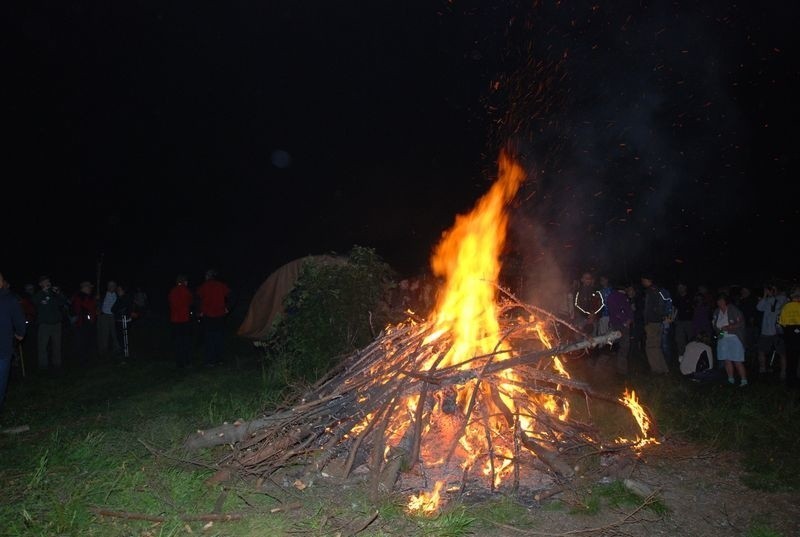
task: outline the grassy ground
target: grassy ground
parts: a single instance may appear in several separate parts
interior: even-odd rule
[[[415,519],[404,515],[400,504],[391,500],[377,507],[370,504],[360,488],[334,490],[331,495],[305,496],[302,517],[281,510],[298,499],[290,486],[285,498],[269,496],[246,487],[223,488],[204,484],[213,471],[202,466],[219,458],[219,451],[191,455],[196,465],[176,460],[187,457],[178,447],[185,436],[196,429],[238,418],[250,418],[284,397],[286,380],[263,368],[251,353],[219,368],[178,371],[154,352],[146,359],[133,360],[127,365],[100,364],[84,371],[71,370],[61,378],[30,377],[13,382],[0,422],[2,428],[28,424],[31,431],[14,435],[0,435],[0,478],[3,499],[0,506],[1,535],[134,535],[153,536],[190,534],[252,536],[302,531],[311,534],[336,534],[335,528],[356,528],[377,511],[383,523],[364,533],[373,535],[406,534],[447,535],[494,532],[499,524],[536,527],[529,509],[503,498],[478,506],[453,505],[438,519]],[[796,455],[800,433],[800,404],[795,393],[759,383],[743,390],[716,385],[697,385],[675,378],[654,380],[642,375],[631,382],[658,416],[663,434],[683,436],[718,448],[743,452],[748,485],[768,490],[800,488],[800,467]],[[584,513],[565,516],[588,516],[602,507],[636,502],[613,482],[597,488]],[[259,512],[264,515],[237,522],[217,523],[203,531],[204,522],[180,520],[179,516],[215,512]],[[93,507],[165,517],[164,523],[101,517],[91,511]],[[767,527],[753,526],[751,535],[777,535]],[[607,387],[613,392],[623,384],[616,380]]]

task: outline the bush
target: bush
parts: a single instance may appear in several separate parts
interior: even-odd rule
[[[273,367],[284,367],[289,377],[313,380],[333,366],[339,357],[369,343],[386,324],[391,321],[389,309],[385,299],[393,284],[393,272],[372,249],[354,246],[348,256],[335,262],[309,262],[304,265],[295,286],[286,299],[286,313],[276,324],[267,340],[267,358],[273,361]]]

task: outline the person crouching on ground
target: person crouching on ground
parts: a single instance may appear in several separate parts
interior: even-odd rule
[[[728,298],[724,293],[717,298],[717,306],[712,317],[712,324],[718,335],[717,340],[717,359],[723,362],[727,375],[729,384],[735,384],[734,367],[740,378],[740,387],[747,386],[748,382],[744,363],[745,359],[745,352],[743,341],[745,330],[745,322],[742,312],[734,305],[729,303]]]

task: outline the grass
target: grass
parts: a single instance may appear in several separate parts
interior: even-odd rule
[[[606,483],[599,483],[587,490],[581,505],[573,508],[571,512],[575,514],[590,515],[595,515],[608,506],[615,509],[634,508],[642,505],[643,499],[626,488],[622,481],[617,480]],[[650,499],[645,508],[650,511],[660,515],[665,515],[669,511],[664,503],[657,499]]]
[[[797,392],[788,390],[781,386],[765,383],[753,383],[745,390],[723,384],[697,384],[681,379],[643,379],[637,389],[658,418],[662,432],[681,436],[716,448],[741,452],[746,475],[742,480],[751,488],[768,491],[780,491],[800,490],[800,460],[796,455],[800,433],[800,399]]]
[[[286,389],[286,377],[264,368],[254,357],[240,359],[226,367],[179,372],[156,356],[122,366],[103,364],[84,371],[71,371],[61,378],[33,377],[13,381],[1,419],[4,426],[28,424],[32,430],[18,435],[0,435],[0,482],[3,486],[0,520],[3,535],[169,536],[196,533],[237,536],[282,535],[292,531],[331,533],[332,528],[369,519],[377,509],[380,522],[359,535],[399,535],[457,536],[492,532],[498,523],[523,528],[536,525],[530,509],[505,496],[468,506],[455,502],[434,518],[407,516],[401,498],[389,497],[377,506],[370,503],[362,487],[344,487],[327,497],[312,486],[301,494],[304,506],[301,514],[279,513],[255,516],[202,530],[204,523],[182,521],[178,515],[208,513],[221,504],[223,512],[254,511],[266,513],[280,504],[276,499],[246,488],[228,489],[204,484],[213,471],[154,454],[153,450],[177,458],[186,457],[179,446],[186,435],[197,429],[240,418],[249,419],[282,399]],[[773,386],[754,385],[746,390],[731,390],[726,386],[696,385],[678,378],[654,379],[642,375],[631,382],[643,400],[652,408],[664,433],[683,436],[720,448],[741,451],[748,473],[745,479],[750,486],[771,490],[797,490],[800,485],[800,464],[794,456],[800,431],[800,409],[796,395]],[[594,486],[585,496],[583,514],[591,514],[608,507],[625,509],[642,503],[618,482]],[[607,436],[632,432],[628,414],[598,411],[592,415]],[[164,523],[100,517],[91,510],[92,506],[165,517]],[[197,463],[215,463],[224,447],[190,455]],[[751,537],[780,536],[766,525],[754,523],[746,532]],[[543,508],[569,514],[569,507],[555,500]],[[656,502],[647,507],[660,515],[667,508]],[[605,391],[613,393],[621,386],[606,386]]]

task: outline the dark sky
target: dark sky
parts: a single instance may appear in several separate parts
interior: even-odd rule
[[[796,264],[786,260],[800,224],[796,194],[798,57],[791,40],[798,14],[793,2],[564,2],[412,1],[367,2],[12,2],[4,4],[4,113],[3,272],[18,284],[46,271],[68,288],[94,276],[98,254],[104,252],[104,275],[161,289],[180,271],[197,278],[207,266],[216,266],[235,287],[247,292],[279,265],[301,255],[346,251],[354,244],[373,247],[402,273],[421,270],[440,234],[488,188],[499,148],[511,145],[531,175],[513,206],[511,255],[531,270],[573,272],[589,267],[630,278],[646,266],[669,278],[726,279],[797,275]]]

